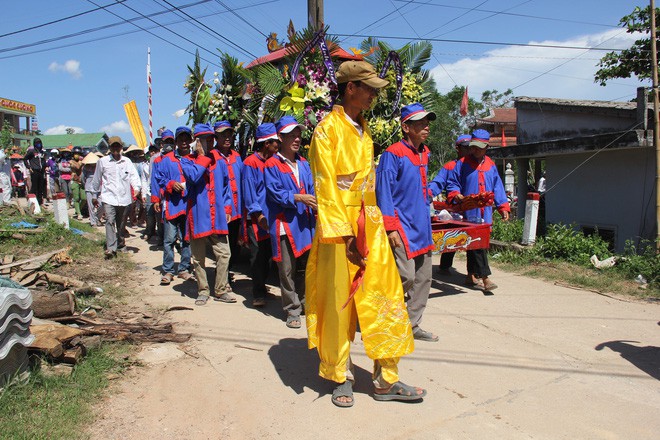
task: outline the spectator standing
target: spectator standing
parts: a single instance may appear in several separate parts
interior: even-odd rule
[[[271,123],[265,123],[257,126],[254,153],[245,159],[242,177],[243,213],[244,230],[248,237],[243,240],[249,245],[250,253],[250,267],[253,298],[252,303],[253,307],[262,307],[266,305],[267,288],[266,283],[270,268],[272,253],[269,230],[268,215],[268,207],[266,203],[265,162],[279,150],[279,140],[275,125]]]
[[[59,186],[64,194],[66,198],[66,202],[68,207],[73,207],[72,195],[71,188],[71,177],[72,173],[70,159],[71,155],[69,151],[62,152],[60,160],[58,164],[59,178]],[[76,214],[73,218],[78,218]]]
[[[130,160],[122,155],[123,143],[120,137],[114,136],[109,138],[109,155],[98,160],[92,183],[92,190],[94,194],[93,205],[98,207],[100,197],[106,218],[105,230],[106,234],[106,248],[105,255],[107,259],[115,256],[117,251],[123,251],[125,247],[125,239],[121,233],[125,226],[129,206],[132,202],[131,187],[135,188],[138,193],[141,188],[141,183],[134,167]]]
[[[71,174],[70,184],[71,186],[71,194],[74,210],[74,219],[82,219],[82,215],[81,204],[86,202],[86,198],[85,189],[82,180],[82,170],[83,166],[82,161],[82,156],[83,152],[81,147],[77,146],[72,149],[73,158],[70,160]]]
[[[59,179],[59,166],[58,162],[59,156],[59,152],[56,148],[49,151],[50,156],[46,163],[47,169],[47,173],[49,193],[51,200],[56,193],[60,192]]]
[[[190,240],[194,271],[198,286],[198,296],[194,304],[205,305],[211,294],[205,269],[206,251],[207,242],[211,247],[216,260],[216,277],[213,295],[214,300],[227,303],[235,303],[236,299],[227,280],[227,274],[230,256],[230,250],[228,242],[228,228],[227,224],[231,214],[231,196],[226,162],[220,157],[220,153],[214,149],[214,130],[209,124],[195,124],[193,134],[196,140],[195,151],[187,157],[181,158],[181,166],[183,171],[188,200],[186,215],[187,219],[186,239]]]
[[[359,321],[365,352],[374,362],[373,381],[375,388],[374,399],[382,401],[393,400],[418,400],[425,396],[426,390],[406,385],[399,381],[398,358],[415,350],[412,330],[404,301],[404,292],[384,227],[382,215],[376,204],[373,142],[366,122],[361,113],[371,106],[378,93],[388,82],[378,77],[373,67],[365,61],[348,61],[341,64],[337,72],[338,90],[341,105],[335,105],[330,113],[317,125],[311,141],[309,159],[315,182],[315,192],[318,208],[317,227],[306,270],[306,314],[309,348],[316,347],[321,360],[319,371],[320,376],[336,383],[331,400],[337,406],[348,407],[354,404],[352,389],[354,378],[349,350]],[[357,275],[360,284],[351,298],[351,283]],[[364,258],[362,247],[368,249],[368,259]]]
[[[40,138],[35,138],[33,142],[34,146],[28,148],[24,158],[25,163],[30,175],[30,183],[31,181],[30,193],[34,194],[40,206],[42,205],[46,189],[46,156],[43,150],[43,144]]]
[[[478,129],[473,132],[469,147],[469,154],[461,159],[449,176],[447,187],[449,203],[455,200],[461,200],[466,196],[487,192],[493,192],[495,205],[503,220],[508,221],[510,208],[504,187],[495,164],[486,154],[490,137],[489,131]],[[467,250],[468,275],[465,284],[474,286],[478,284],[476,279],[482,279],[484,292],[490,292],[499,287],[488,278],[492,274],[489,267],[487,249]],[[466,219],[471,222],[492,224],[492,206],[472,209],[465,212]]]
[[[305,289],[304,272],[315,228],[316,199],[314,195],[314,183],[308,162],[299,154],[302,132],[305,127],[297,122],[293,116],[285,116],[279,120],[276,126],[280,142],[280,150],[265,162],[265,179],[267,195],[268,221],[273,260],[277,263],[279,275],[283,309],[287,314],[286,325],[290,328],[301,328],[301,316],[304,306]]]
[[[426,111],[419,102],[402,107],[401,116],[402,140],[389,146],[381,155],[377,170],[376,191],[378,205],[383,215],[385,228],[401,279],[414,338],[422,341],[437,342],[439,337],[421,328],[422,316],[426,306],[430,292],[432,277],[432,251],[434,247],[432,236],[430,213],[431,192],[428,186],[428,163],[430,150],[424,143],[430,133],[430,122],[436,119],[435,113]]]
[[[86,200],[89,216],[90,225],[94,227],[100,226],[99,212],[99,208],[92,203],[95,196],[92,185],[96,167],[96,164],[100,158],[95,153],[91,152],[82,160],[83,169],[82,170],[81,181],[86,193]]]

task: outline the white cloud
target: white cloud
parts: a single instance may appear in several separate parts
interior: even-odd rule
[[[127,133],[131,131],[130,126],[125,120],[119,120],[121,121],[116,121],[104,126],[100,128],[100,131],[104,132],[111,136],[112,135],[118,133]]]
[[[54,61],[49,65],[48,69],[52,72],[56,73],[60,71],[66,72],[71,75],[74,79],[78,79],[82,77],[82,73],[80,69],[80,62],[76,60],[67,60],[63,64],[59,64]]]
[[[66,130],[69,128],[73,129],[75,134],[80,134],[85,133],[84,129],[80,127],[76,127],[68,125],[60,125],[46,129],[43,133],[46,135],[51,135],[66,134]]]
[[[593,81],[598,61],[606,52],[602,51],[588,51],[572,49],[508,46],[486,52],[480,57],[463,58],[453,63],[438,65],[431,69],[431,73],[435,80],[440,91],[444,92],[452,88],[454,84],[445,71],[461,86],[469,86],[469,96],[479,99],[484,90],[496,89],[501,92],[512,87],[515,96],[528,96],[579,99],[595,99],[608,100],[615,99],[628,100],[634,97],[639,82],[633,79],[621,79],[610,81],[606,87],[601,87]],[[579,36],[563,41],[555,41],[529,42],[535,44],[589,47],[618,48],[628,48],[638,36],[626,33],[620,28],[596,34]],[[529,80],[556,67],[556,69],[525,84]]]

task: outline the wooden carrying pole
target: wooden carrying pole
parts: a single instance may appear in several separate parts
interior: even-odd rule
[[[657,40],[655,0],[650,0],[651,45],[652,73],[652,80],[653,100],[654,106],[653,111],[654,115],[653,138],[653,143],[656,153],[656,186],[655,190],[656,194],[656,250],[660,253],[660,130],[659,111],[660,103],[659,99],[658,76]]]

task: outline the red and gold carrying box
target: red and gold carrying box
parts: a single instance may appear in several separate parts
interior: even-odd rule
[[[480,224],[463,221],[451,220],[444,221],[432,217],[432,235],[436,252],[452,252],[486,248],[489,248],[490,232],[490,224]]]

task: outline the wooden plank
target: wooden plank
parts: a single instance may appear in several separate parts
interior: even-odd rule
[[[14,260],[14,255],[9,254],[11,255],[4,255],[2,263],[3,265],[12,263]],[[8,275],[11,271],[10,268],[6,268],[8,269],[4,269],[0,270],[0,274],[4,275]]]
[[[20,266],[32,262],[44,260],[47,260],[54,255],[67,250],[70,248],[66,247],[68,248],[64,248],[46,253],[32,258],[11,263],[0,266],[0,270]]]
[[[68,364],[72,364],[74,365],[78,363],[82,359],[83,355],[83,349],[80,345],[75,347],[64,351],[63,358],[63,362]]]

